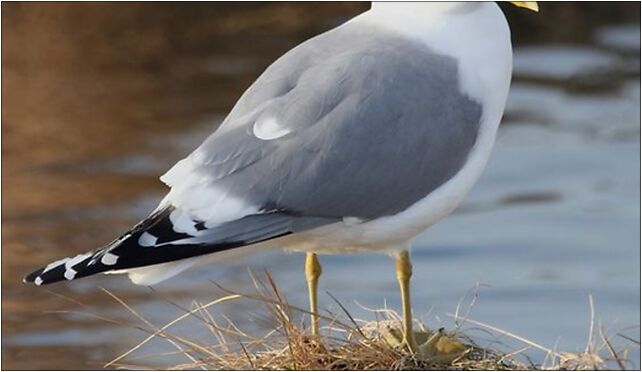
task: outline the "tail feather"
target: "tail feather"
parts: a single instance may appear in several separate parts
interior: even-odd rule
[[[39,285],[80,278],[100,273],[114,272],[160,264],[223,251],[274,239],[334,222],[334,219],[301,217],[283,212],[274,212],[252,215],[216,226],[208,227],[204,222],[191,220],[182,211],[170,206],[159,210],[135,226],[129,231],[108,245],[91,252],[56,261],[26,276],[24,281]],[[164,267],[171,271],[168,265],[154,268],[155,277],[166,277],[156,272]]]
[[[107,274],[112,273],[127,274],[129,278],[134,284],[148,286],[154,285],[160,282],[172,277],[197,264],[197,257],[191,258],[154,265],[131,269],[128,269],[115,272],[106,272]]]

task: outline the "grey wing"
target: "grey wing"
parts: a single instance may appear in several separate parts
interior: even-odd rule
[[[336,218],[348,217],[371,219],[394,214],[407,208],[440,186],[460,170],[476,140],[482,112],[481,105],[460,92],[457,64],[453,58],[437,54],[420,44],[377,30],[364,30],[349,24],[312,39],[294,49],[273,64],[245,93],[219,129],[183,162],[189,162],[190,172],[206,176],[208,182],[228,195],[257,207],[262,211],[286,211],[294,215]],[[280,137],[265,140],[255,136],[254,127],[269,119],[284,131]],[[181,182],[170,173],[166,178],[171,187]]]

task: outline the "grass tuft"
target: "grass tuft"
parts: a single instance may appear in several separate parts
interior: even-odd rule
[[[168,342],[177,350],[172,356],[184,356],[186,363],[160,366],[168,370],[434,370],[494,370],[503,371],[526,370],[589,370],[634,368],[626,359],[627,349],[615,347],[615,340],[639,348],[639,341],[620,333],[607,336],[601,326],[596,326],[592,299],[589,299],[591,312],[589,340],[584,350],[579,353],[560,352],[543,346],[510,332],[468,318],[470,311],[461,316],[458,305],[456,313],[450,315],[458,326],[452,331],[430,331],[420,322],[415,322],[415,330],[427,337],[442,337],[446,340],[455,340],[464,345],[466,351],[456,357],[443,360],[436,358],[418,358],[391,340],[390,335],[398,334],[401,322],[399,315],[391,309],[372,310],[376,321],[356,320],[337,299],[332,297],[342,311],[338,314],[329,313],[319,314],[323,325],[320,338],[312,337],[308,328],[298,321],[302,319],[308,320],[309,311],[290,304],[267,272],[261,281],[252,275],[256,292],[246,294],[230,291],[214,283],[226,295],[207,303],[195,303],[191,309],[185,309],[171,301],[166,301],[184,311],[180,317],[160,327],[155,326],[130,306],[109,291],[104,291],[132,314],[138,323],[119,323],[147,333],[147,337],[129,350],[108,363],[104,366],[131,369],[159,369],[159,364],[148,365],[136,362],[143,359],[133,354],[153,339],[162,339]],[[213,316],[209,309],[215,305],[242,299],[248,300],[262,307],[260,320],[271,322],[270,332],[260,336],[248,334],[223,315]],[[217,340],[211,345],[173,334],[168,329],[189,318],[202,323]],[[473,330],[484,332],[491,340],[483,340],[484,347],[466,333]],[[525,346],[519,349],[506,351],[500,341],[508,338]],[[540,362],[532,361],[528,352],[534,349],[545,352],[546,358]],[[214,319],[224,317],[225,323]],[[478,296],[475,292],[471,307]],[[155,357],[166,357],[167,353]],[[474,327],[466,329],[462,325]]]

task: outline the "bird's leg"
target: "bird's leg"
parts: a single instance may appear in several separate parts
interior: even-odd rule
[[[391,345],[408,348],[413,354],[416,357],[442,363],[451,363],[468,352],[468,348],[457,340],[447,335],[441,330],[436,332],[424,331],[420,331],[414,332],[412,325],[412,313],[411,309],[409,285],[412,274],[412,267],[409,252],[405,250],[397,254],[396,261],[396,269],[397,277],[400,287],[403,310],[403,326],[401,335],[397,332],[388,332],[383,336]]]
[[[409,252],[405,250],[397,254],[396,261],[396,273],[400,288],[401,294],[403,314],[403,343],[409,348],[411,352],[416,353],[417,348],[412,329],[412,314],[410,300],[410,293],[409,289],[410,279],[412,275],[412,265],[410,259]]]
[[[311,320],[312,336],[318,336],[319,332],[318,325],[319,318],[317,304],[317,294],[318,280],[322,272],[322,269],[317,257],[317,253],[308,252],[306,256],[305,269],[306,278],[308,286],[310,310],[311,314]]]

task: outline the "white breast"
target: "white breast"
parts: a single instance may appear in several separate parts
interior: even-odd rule
[[[291,249],[337,252],[366,249],[406,249],[410,239],[452,212],[468,193],[483,171],[491,152],[507,98],[512,72],[512,54],[509,29],[504,16],[496,3],[475,3],[471,8],[451,12],[447,3],[419,3],[405,4],[408,9],[400,9],[392,2],[373,9],[350,22],[362,22],[365,27],[384,27],[410,38],[422,41],[437,53],[454,57],[459,61],[460,90],[482,104],[483,112],[478,137],[465,165],[454,177],[427,196],[399,214],[356,225],[343,222],[323,227],[304,234],[298,239],[292,239]]]

